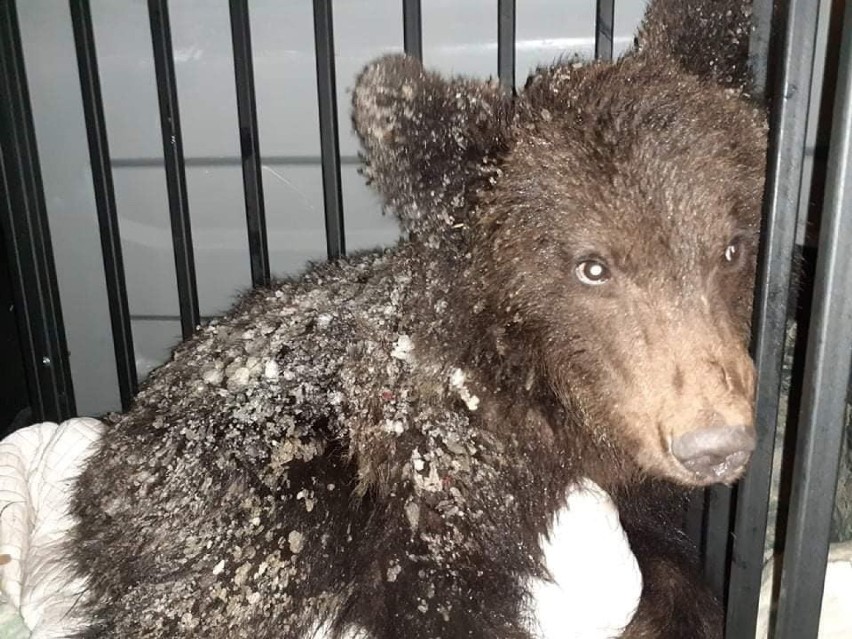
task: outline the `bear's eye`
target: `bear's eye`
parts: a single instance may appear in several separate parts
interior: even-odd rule
[[[729,242],[723,254],[724,262],[728,265],[734,265],[738,263],[743,252],[742,242],[740,238],[736,237]]]
[[[607,266],[599,260],[589,259],[579,262],[575,268],[575,273],[580,282],[589,286],[597,286],[606,283],[610,278],[610,272]]]

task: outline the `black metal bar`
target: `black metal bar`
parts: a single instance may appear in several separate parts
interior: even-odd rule
[[[229,0],[230,11],[241,149],[252,282],[254,286],[265,285],[271,280],[262,181],[262,170],[257,119],[248,0]]]
[[[71,417],[76,412],[70,368],[48,221],[16,8],[14,0],[0,0],[0,139],[0,175],[2,182],[0,205],[0,224],[10,270],[31,406],[35,421],[59,421]]]
[[[840,49],[825,198],[822,215],[812,311],[805,368],[805,377],[793,470],[793,480],[777,617],[777,638],[782,639],[817,637],[818,633],[833,510],[844,430],[847,392],[852,364],[852,7],[847,4],[844,11],[842,44]]]
[[[100,86],[95,42],[89,0],[70,0],[70,7],[87,133],[94,193],[99,225],[101,245],[110,315],[119,389],[122,407],[127,410],[138,388],[133,340],[125,279],[118,217],[115,199],[105,119]]]
[[[164,160],[171,222],[182,333],[184,339],[190,337],[200,323],[200,317],[189,211],[189,202],[186,181],[179,113],[167,0],[148,0],[149,12],[164,151]]]
[[[597,0],[596,5],[595,50],[595,59],[609,61],[613,58],[614,11],[615,0]]]
[[[316,64],[318,92],[321,151],[327,251],[329,259],[335,259],[345,254],[345,245],[338,129],[334,51],[332,0],[313,0]]]
[[[733,514],[734,494],[728,487],[718,486],[710,489],[706,524],[708,529],[706,540],[704,570],[715,590],[724,596],[729,564],[731,518]],[[753,77],[752,93],[755,98],[762,99],[766,97],[766,83],[769,64],[769,50],[774,4],[773,0],[753,0],[751,18],[753,29],[750,40],[749,53],[749,61]]]
[[[812,0],[789,0],[787,8],[772,110],[762,235],[755,301],[752,350],[757,368],[756,415],[758,443],[746,476],[738,487],[734,538],[728,596],[726,638],[731,639],[754,638],[760,590],[775,435],[779,409],[779,400],[794,247],[803,170],[807,126],[818,23],[819,3]]]
[[[516,0],[498,0],[498,74],[501,83],[506,91],[513,92],[515,85],[515,65],[516,25]]]
[[[404,50],[406,54],[422,60],[422,29],[421,6],[421,0],[403,0],[403,26]]]
[[[773,14],[774,0],[752,0],[751,22],[753,27],[749,45],[749,64],[753,80],[752,93],[758,99],[763,99],[766,95],[769,60],[769,52]]]
[[[720,600],[724,600],[729,571],[730,549],[731,521],[733,507],[731,490],[729,486],[717,485],[708,488],[705,493],[705,505],[706,509],[705,526],[705,543],[703,551],[703,569],[705,578],[712,591]]]
[[[705,492],[702,488],[691,493],[684,514],[684,529],[688,537],[698,550],[703,547],[703,540],[705,528],[704,520]]]

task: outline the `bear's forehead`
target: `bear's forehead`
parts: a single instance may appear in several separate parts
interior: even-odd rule
[[[498,217],[507,217],[505,229],[537,246],[550,246],[575,258],[584,254],[598,254],[636,272],[667,264],[674,270],[687,272],[702,270],[719,256],[733,236],[750,229],[742,228],[743,221],[733,212],[736,202],[731,193],[731,181],[737,177],[729,171],[687,162],[648,160],[638,156],[632,161],[611,162],[593,154],[551,146],[531,145],[528,151],[517,147],[504,166],[503,180],[498,183],[490,199],[492,208],[499,208]]]
[[[652,144],[608,152],[599,147],[591,148],[584,140],[574,140],[556,133],[549,141],[520,142],[505,161],[501,192],[513,192],[513,199],[526,198],[532,207],[559,215],[564,211],[599,222],[603,228],[632,230],[637,220],[663,228],[677,228],[694,223],[701,227],[713,226],[715,220],[728,224],[734,208],[746,193],[753,191],[750,177],[739,174],[735,163],[719,155],[707,155],[691,151],[681,154],[671,151],[655,151]]]

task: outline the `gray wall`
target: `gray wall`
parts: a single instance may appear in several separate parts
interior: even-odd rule
[[[101,255],[68,4],[54,0],[18,0],[19,13],[79,414],[97,414],[119,406]],[[147,6],[145,0],[91,0],[106,113],[139,374],[143,376],[167,357],[180,332]],[[172,0],[170,11],[202,315],[221,313],[250,282],[227,0]],[[251,0],[250,7],[271,266],[278,275],[298,272],[308,259],[322,259],[325,255],[311,0]],[[393,219],[382,216],[377,198],[364,186],[353,160],[358,148],[348,125],[348,94],[357,71],[378,53],[402,50],[402,0],[334,0],[334,10],[341,135],[343,183],[347,246],[350,250],[394,243],[399,232]],[[486,77],[496,75],[496,0],[423,0],[424,63],[443,71]],[[517,77],[520,85],[531,68],[568,53],[592,54],[594,40],[594,0],[519,0],[517,4]],[[628,48],[646,0],[616,0],[616,49]],[[217,159],[217,166],[205,166],[203,160]]]

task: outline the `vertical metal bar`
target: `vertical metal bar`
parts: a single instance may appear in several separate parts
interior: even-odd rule
[[[817,36],[819,3],[812,0],[788,0],[774,101],[772,109],[762,235],[753,324],[753,353],[757,368],[756,418],[758,431],[758,443],[746,476],[738,488],[734,539],[728,597],[726,636],[730,639],[754,638],[759,600],[775,434],[778,413],[788,305],[790,295],[791,267],[801,189],[811,83]]]
[[[345,254],[345,246],[337,115],[332,4],[332,0],[313,0],[316,63],[319,107],[320,136],[327,251],[329,259],[335,259]]]
[[[696,548],[702,548],[705,528],[704,523],[705,490],[695,490],[690,494],[688,503],[684,515],[684,524],[685,532]]]
[[[102,253],[118,379],[121,402],[124,409],[129,407],[138,385],[133,342],[125,279],[118,217],[115,199],[105,119],[100,86],[95,42],[89,0],[70,0],[70,7],[87,133],[94,193],[99,225]]]
[[[407,55],[415,57],[422,60],[422,29],[421,6],[421,0],[403,0],[403,24],[404,50]]]
[[[270,280],[270,272],[262,180],[262,171],[257,120],[249,13],[247,0],[230,0],[230,15],[233,49],[244,188],[252,282],[255,287],[267,284]]]
[[[0,133],[0,175],[2,182],[0,205],[0,225],[8,256],[30,400],[35,421],[60,421],[72,416],[76,411],[48,221],[16,8],[14,0],[0,0]]]
[[[177,94],[167,0],[148,0],[148,4],[164,151],[164,158],[170,213],[182,334],[184,339],[190,337],[200,323],[200,317],[191,232],[188,194],[187,190]]]
[[[774,0],[752,0],[752,7],[751,20],[753,31],[750,38],[749,49],[749,63],[753,80],[753,95],[760,100],[764,99],[766,95],[769,59],[769,52],[773,14]]]
[[[833,509],[844,429],[847,393],[852,365],[852,7],[847,4],[844,11],[842,41],[840,50],[824,206],[822,213],[811,322],[809,331],[804,383],[794,463],[789,516],[777,617],[777,638],[782,639],[816,637],[818,633]]]
[[[596,13],[595,60],[611,61],[613,57],[614,10],[615,0],[596,0]]]
[[[516,25],[516,0],[498,0],[498,74],[501,84],[506,91],[510,93],[515,89],[515,65]]]
[[[722,600],[725,598],[728,575],[731,532],[732,500],[731,488],[722,484],[706,488],[705,497],[706,516],[705,521],[706,525],[703,568],[706,581],[714,594]]]

